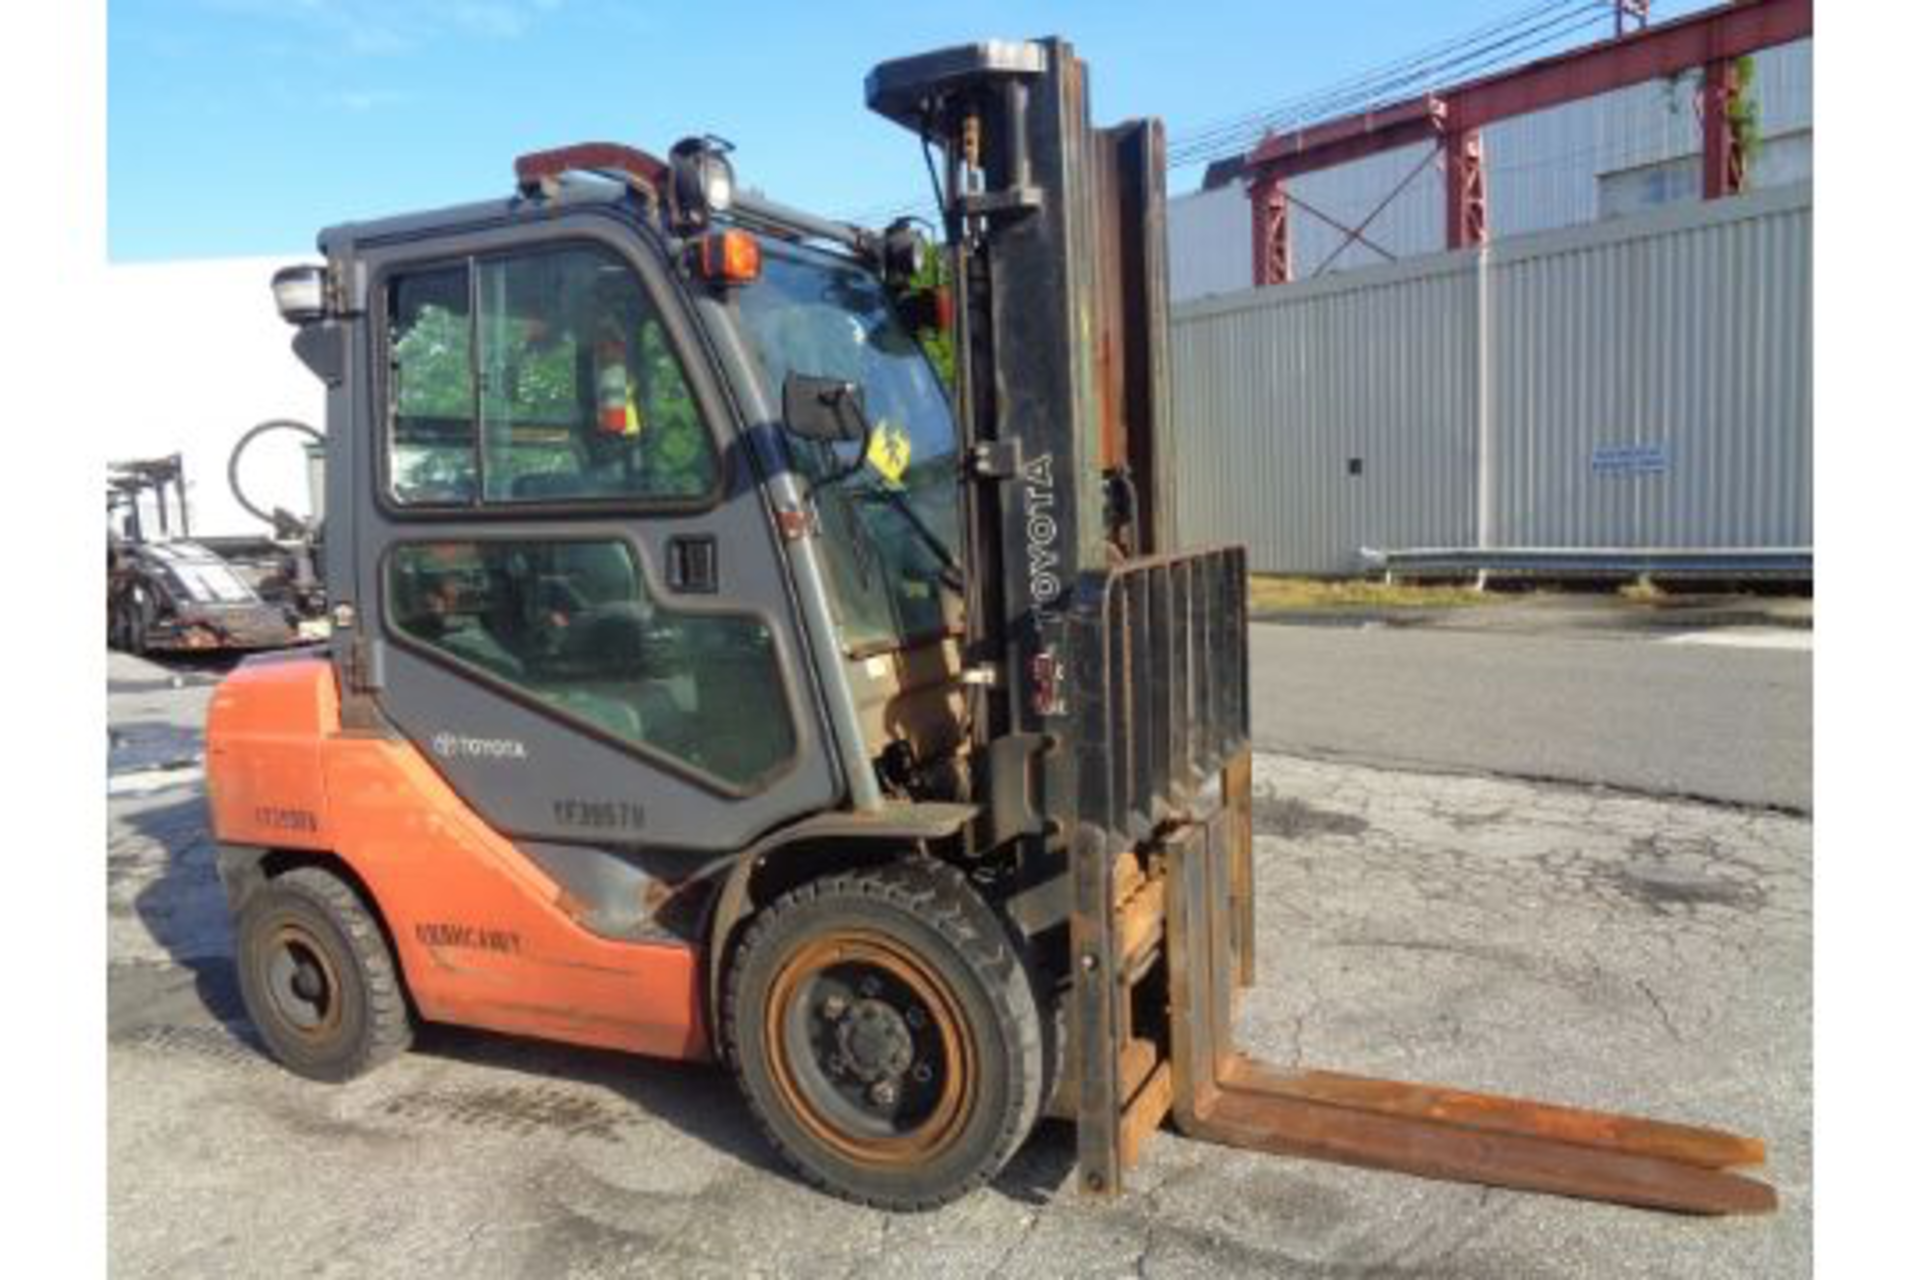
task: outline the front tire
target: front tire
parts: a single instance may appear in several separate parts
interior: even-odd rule
[[[275,1058],[292,1072],[313,1079],[337,1084],[364,1074],[404,1051],[411,1041],[411,1019],[393,958],[378,924],[349,884],[322,868],[300,866],[265,883],[249,897],[236,922],[236,959],[243,1002],[250,1018]]]
[[[1032,979],[1001,922],[956,869],[921,856],[830,876],[790,891],[753,919],[735,957],[726,986],[725,1032],[735,1072],[751,1108],[778,1152],[808,1182],[849,1200],[892,1210],[926,1210],[963,1196],[991,1179],[1025,1140],[1039,1115],[1045,1074],[1041,1014]]]
[[[122,635],[123,639],[122,646],[123,651],[134,656],[146,657],[148,649],[148,633],[154,610],[152,603],[142,588],[135,586],[126,594],[122,607],[123,624]]]

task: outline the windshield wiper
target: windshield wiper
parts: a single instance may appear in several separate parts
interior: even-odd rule
[[[964,596],[964,577],[959,565],[946,545],[926,524],[898,490],[884,487],[859,490],[859,496],[863,501],[883,500],[904,518],[908,526],[939,561],[941,566],[939,580],[955,594]]]

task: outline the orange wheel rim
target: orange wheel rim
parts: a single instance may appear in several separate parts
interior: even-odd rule
[[[954,1145],[972,1113],[978,1078],[977,1054],[951,985],[895,939],[870,932],[848,930],[801,944],[782,964],[772,984],[762,1026],[773,1083],[783,1105],[808,1134],[849,1161],[870,1167],[893,1168],[933,1159]]]
[[[293,1035],[309,1041],[322,1041],[337,1031],[342,1018],[342,987],[336,970],[322,943],[302,925],[289,922],[277,926],[269,937],[264,966],[268,1000],[278,1021]]]

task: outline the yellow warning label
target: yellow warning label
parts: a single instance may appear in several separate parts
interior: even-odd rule
[[[905,431],[899,426],[883,419],[873,430],[866,457],[869,464],[890,483],[899,486],[910,464],[911,442]]]

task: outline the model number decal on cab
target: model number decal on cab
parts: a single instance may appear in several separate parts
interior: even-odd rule
[[[516,955],[521,949],[520,937],[515,932],[454,923],[420,923],[415,926],[415,937],[423,944],[430,947],[483,950]]]
[[[302,832],[311,834],[319,832],[318,816],[307,809],[282,807],[269,805],[258,805],[252,813],[256,824],[272,830]]]
[[[589,800],[573,798],[559,798],[552,802],[553,819],[556,825],[593,830],[615,830],[638,831],[645,827],[645,810],[643,805],[623,800]]]

